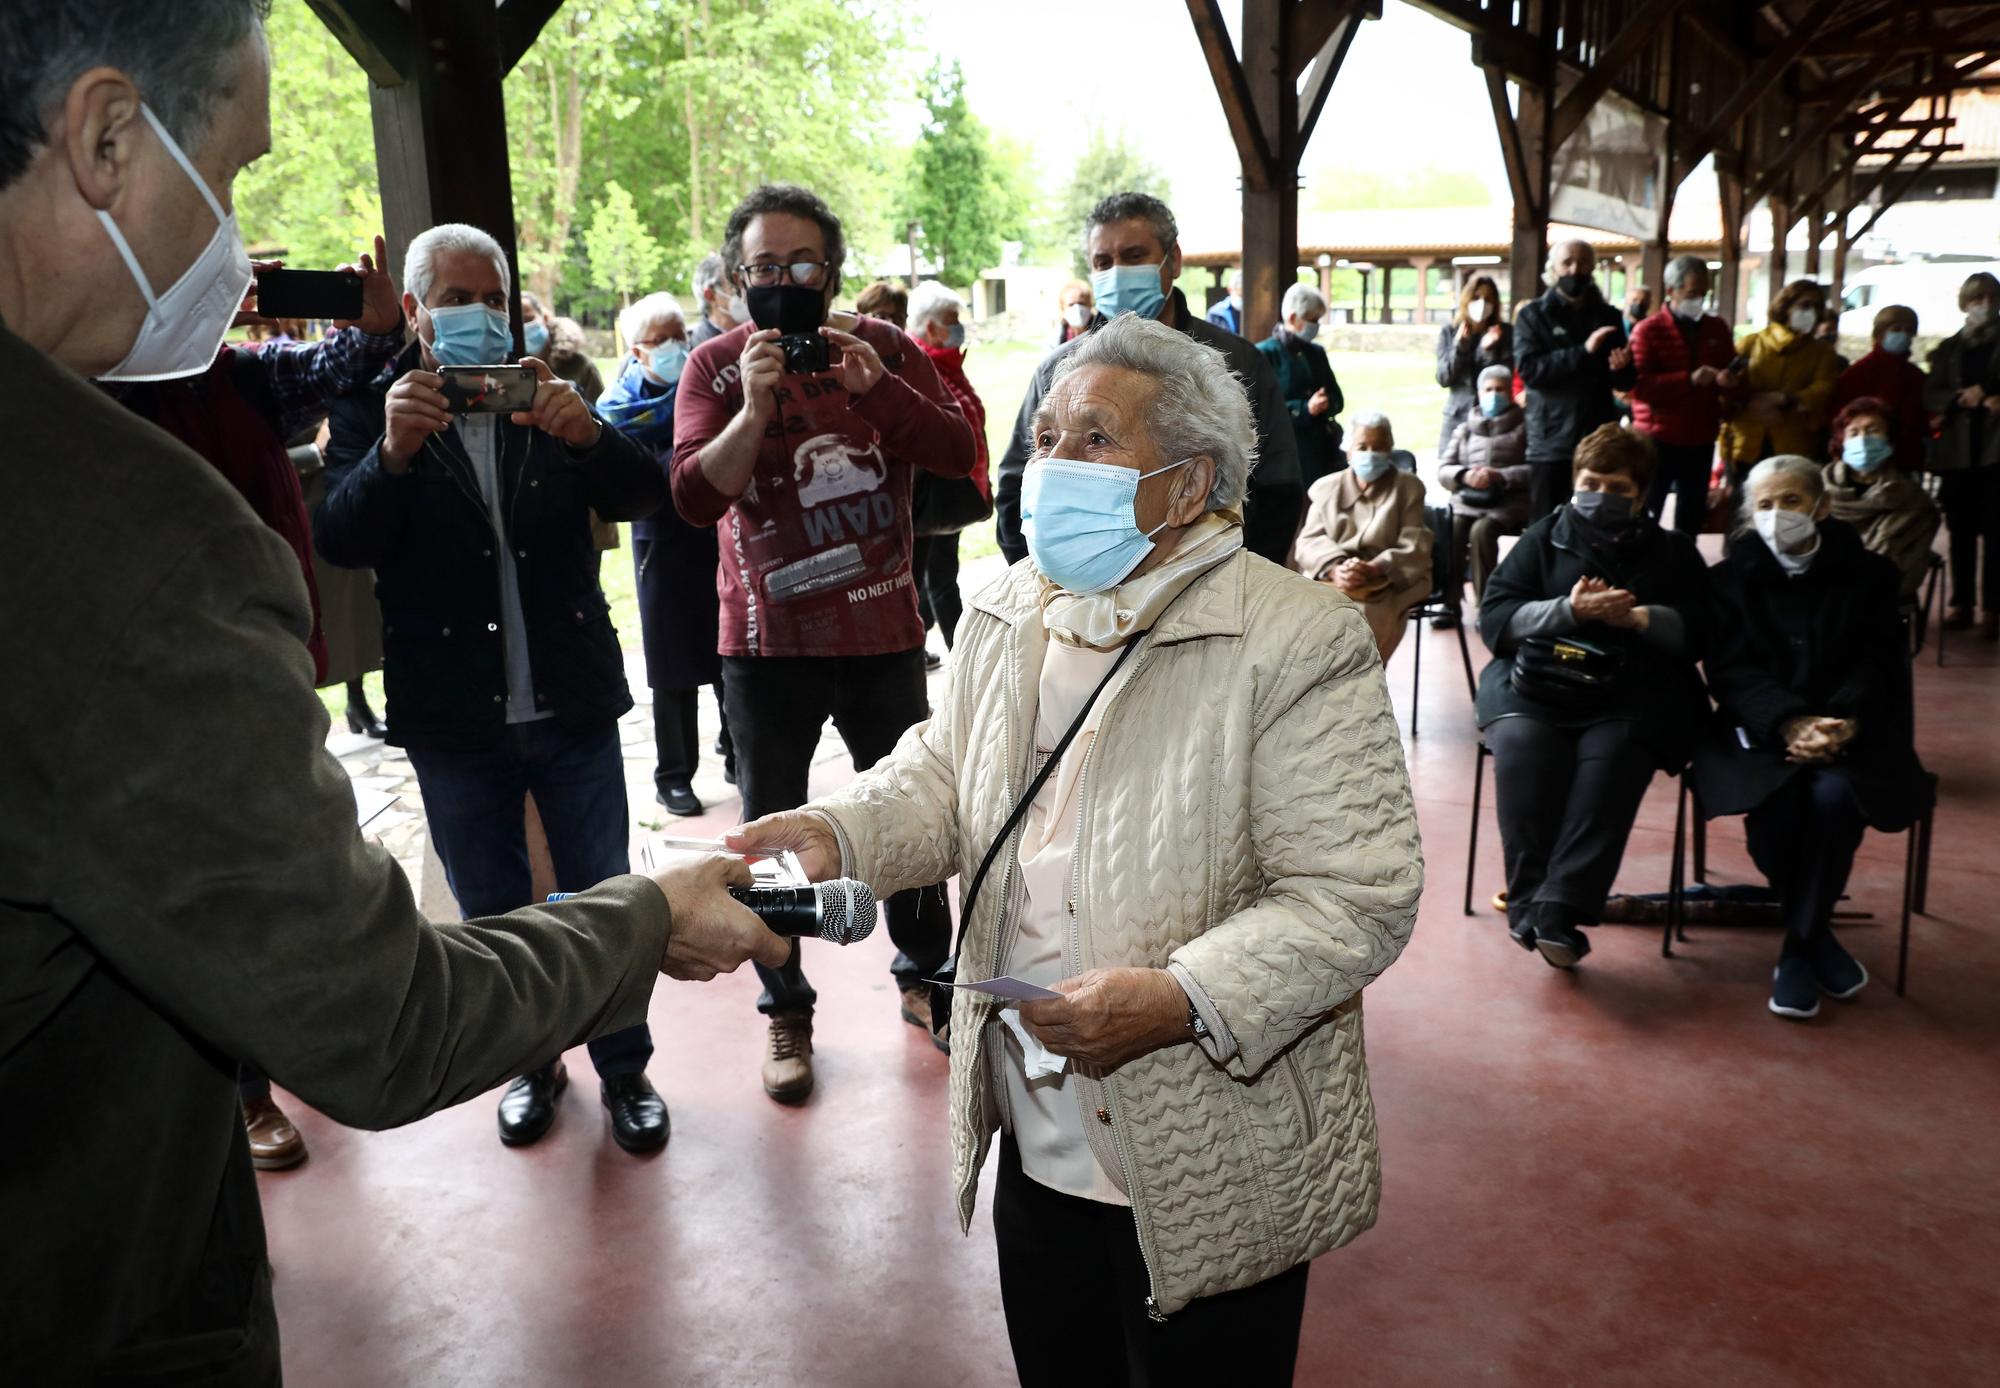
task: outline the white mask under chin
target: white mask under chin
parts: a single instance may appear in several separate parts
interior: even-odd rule
[[[219,224],[204,249],[164,293],[156,295],[128,241],[107,211],[96,213],[149,306],[132,347],[118,365],[99,376],[101,380],[130,382],[172,379],[200,373],[212,363],[253,279],[253,269],[233,215],[226,214],[207,184],[152,110],[142,103],[141,112],[162,143],[201,194]]]

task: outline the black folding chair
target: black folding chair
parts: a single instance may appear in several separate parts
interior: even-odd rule
[[[1458,575],[1456,557],[1452,545],[1453,527],[1449,507],[1426,507],[1426,516],[1433,540],[1433,589],[1423,601],[1408,611],[1407,620],[1419,624],[1434,617],[1450,614],[1456,618],[1454,627],[1469,688],[1476,692],[1462,610],[1455,610],[1447,600],[1456,587],[1462,598],[1463,579]],[[1410,733],[1413,739],[1418,733],[1422,640],[1413,642],[1413,673]]]

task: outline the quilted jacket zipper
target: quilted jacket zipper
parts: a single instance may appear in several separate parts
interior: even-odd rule
[[[1301,1111],[1307,1142],[1311,1143],[1318,1135],[1317,1115],[1293,1050],[1288,1050],[1281,1056],[1284,1072],[1287,1076]]]

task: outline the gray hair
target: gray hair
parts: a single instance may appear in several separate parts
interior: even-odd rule
[[[1562,252],[1571,246],[1580,246],[1590,253],[1594,268],[1596,260],[1595,248],[1581,238],[1571,237],[1551,244],[1544,266],[1544,278],[1552,282],[1557,276],[1556,262]]]
[[[192,159],[203,147],[217,103],[235,97],[242,45],[253,37],[261,42],[270,0],[178,0],[170,6],[155,0],[10,0],[0,7],[0,71],[7,75],[0,87],[0,189],[10,185],[25,172],[48,137],[75,80],[93,68],[108,67],[124,73],[175,140]]]
[[[1663,279],[1665,287],[1670,290],[1681,286],[1694,274],[1699,272],[1704,279],[1709,277],[1708,265],[1704,258],[1694,255],[1682,255],[1671,260],[1665,268]]]
[[[1482,369],[1477,376],[1477,383],[1482,386],[1490,379],[1496,379],[1511,390],[1513,371],[1512,367],[1502,364],[1494,364]]]
[[[435,285],[437,257],[443,253],[464,253],[484,256],[492,260],[498,269],[503,290],[512,286],[507,258],[503,249],[492,235],[474,226],[460,223],[446,223],[427,229],[411,241],[405,256],[403,268],[403,288],[422,305]]]
[[[1755,492],[1763,480],[1781,476],[1796,479],[1818,502],[1825,494],[1825,475],[1821,464],[1799,455],[1774,455],[1759,462],[1750,470],[1744,481],[1734,531],[1739,534],[1754,528]]]
[[[1085,231],[1086,250],[1090,231],[1101,225],[1132,219],[1144,219],[1164,250],[1170,253],[1178,242],[1178,227],[1172,211],[1160,198],[1142,192],[1120,192],[1106,197],[1096,204],[1087,217]]]
[[[705,300],[708,290],[724,288],[727,277],[727,267],[721,253],[712,253],[700,260],[693,273],[693,285],[696,296]]]
[[[1364,430],[1379,429],[1385,432],[1393,444],[1394,437],[1393,427],[1387,415],[1379,410],[1365,410],[1349,416],[1347,423],[1349,438],[1357,439]]]
[[[945,312],[956,311],[963,315],[965,306],[961,297],[947,286],[936,280],[924,280],[909,293],[906,317],[908,329],[913,333],[929,322],[939,320]]]
[[[1257,455],[1257,435],[1246,388],[1221,352],[1157,321],[1126,314],[1091,333],[1056,367],[1049,390],[1076,371],[1091,365],[1125,368],[1152,379],[1156,389],[1147,414],[1147,430],[1167,463],[1205,454],[1214,460],[1215,474],[1206,505],[1210,511],[1241,505]]]
[[[684,313],[678,301],[669,293],[661,291],[644,296],[620,312],[618,323],[620,335],[628,346],[639,338],[640,332],[656,323],[677,322],[685,323]]]
[[[1303,318],[1316,308],[1322,316],[1326,312],[1327,303],[1323,295],[1315,288],[1303,282],[1294,282],[1286,291],[1282,299],[1281,314],[1288,318],[1295,314]]]

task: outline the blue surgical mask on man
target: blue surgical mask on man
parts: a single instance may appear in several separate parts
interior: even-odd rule
[[[1878,435],[1849,436],[1844,440],[1842,450],[1842,461],[1849,469],[1862,474],[1874,473],[1893,453],[1893,446],[1888,438]]]
[[[1114,464],[1052,458],[1028,466],[1023,481],[1021,503],[1022,528],[1031,555],[1040,573],[1070,593],[1094,593],[1123,582],[1154,547],[1153,537],[1167,522],[1149,531],[1139,530],[1134,509],[1139,482],[1185,466],[1192,458],[1144,473]]]
[[[446,366],[492,365],[506,362],[512,346],[511,326],[507,314],[480,304],[423,309],[432,320],[434,333],[430,349],[440,364]]]
[[[1371,484],[1394,467],[1393,455],[1389,452],[1358,450],[1350,454],[1350,466],[1363,485]]]
[[[541,318],[525,322],[523,330],[524,342],[527,354],[538,358],[542,357],[549,345],[551,335],[547,325]]]
[[[1510,402],[1506,393],[1498,391],[1483,391],[1479,397],[1481,411],[1488,418],[1496,417],[1504,412]]]
[[[1142,318],[1155,318],[1167,298],[1161,286],[1162,264],[1120,265],[1091,272],[1091,283],[1094,301],[1098,312],[1108,319],[1130,312]]]
[[[1906,358],[1910,353],[1912,344],[1912,333],[1900,330],[1892,330],[1884,333],[1881,342],[1882,349],[1888,354]]]

